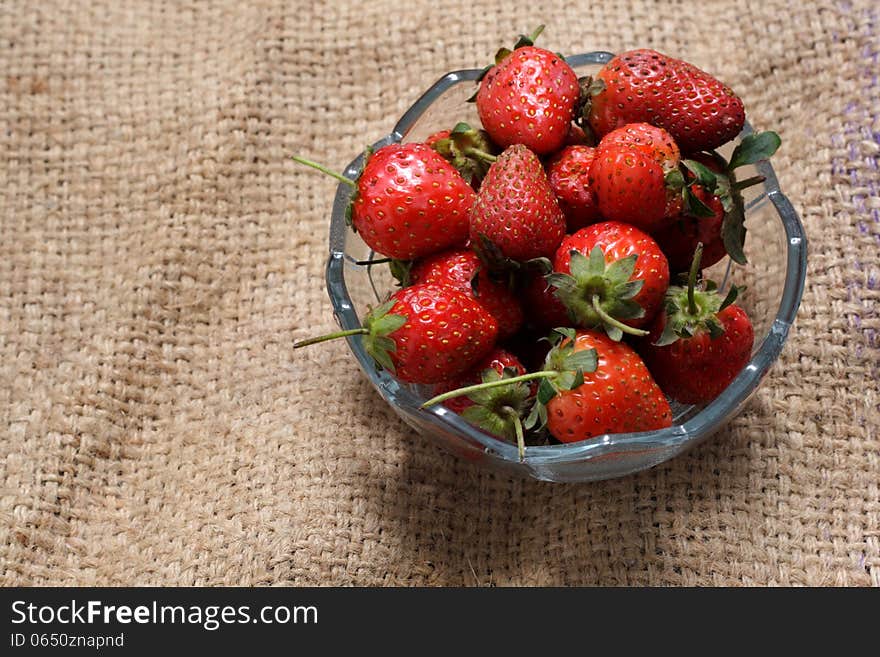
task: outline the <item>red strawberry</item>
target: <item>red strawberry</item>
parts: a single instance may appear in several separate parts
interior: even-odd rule
[[[523,261],[552,254],[562,239],[565,229],[565,218],[560,208],[540,161],[535,154],[524,145],[515,145],[506,149],[491,166],[482,184],[470,214],[470,239],[479,248],[486,238],[507,258]]]
[[[596,150],[595,158],[590,170],[589,181],[594,191],[601,214],[605,219],[630,223],[648,232],[652,232],[665,225],[665,218],[677,215],[680,209],[679,195],[667,185],[666,175],[670,172],[677,169],[680,157],[678,149],[668,133],[661,129],[645,124],[629,124],[611,132],[602,138]]]
[[[650,431],[671,426],[672,414],[668,402],[638,354],[625,343],[613,341],[598,331],[578,331],[574,338],[574,351],[595,350],[598,361],[594,371],[584,371],[582,384],[570,390],[561,390],[546,404],[547,426],[551,434],[560,441],[568,443],[584,440],[605,434]]]
[[[666,130],[646,123],[629,123],[608,133],[600,140],[600,145],[603,149],[615,146],[627,146],[634,150],[640,151],[648,155],[659,164],[665,173],[677,167],[681,158],[679,149],[672,137]]]
[[[457,249],[432,255],[415,263],[409,271],[409,281],[413,283],[427,283],[451,286],[474,298],[494,317],[498,325],[498,339],[502,340],[516,333],[523,321],[523,311],[517,298],[506,285],[495,281],[473,251],[466,249]]]
[[[479,383],[446,391],[421,404],[423,408],[466,395],[475,404],[464,409],[463,414],[465,418],[497,435],[517,440],[521,460],[525,455],[525,429],[533,429],[546,424],[547,418],[545,402],[559,391],[572,389],[583,384],[585,373],[595,371],[596,363],[595,350],[576,352],[570,338],[567,344],[557,344],[564,335],[574,336],[574,329],[560,329],[551,334],[551,340],[557,343],[547,354],[541,371],[517,374],[517,368],[504,368],[501,374],[494,368],[484,370]],[[523,416],[532,397],[531,410],[527,418],[523,421]],[[541,379],[536,396],[532,387],[537,380]]]
[[[496,56],[496,63],[482,77],[476,97],[477,110],[483,126],[493,141],[503,148],[516,144],[523,144],[536,153],[547,154],[559,149],[567,137],[579,97],[579,85],[577,75],[559,54],[532,45],[534,40],[543,28],[542,25],[532,37],[522,37],[513,51],[502,49]]]
[[[566,146],[545,165],[549,182],[566,217],[568,231],[573,232],[599,220],[600,216],[595,196],[589,181],[590,168],[595,157],[595,149],[585,145]]]
[[[452,408],[456,405],[463,418],[493,435],[516,442],[519,448],[520,460],[524,459],[526,439],[522,420],[529,407],[529,402],[534,394],[534,386],[514,379],[523,375],[525,371],[521,364],[511,355],[505,352],[504,356],[497,359],[482,370],[475,371],[457,383],[464,385],[441,394],[431,402],[445,400],[446,405]]]
[[[481,362],[460,377],[442,382],[435,386],[434,393],[438,395],[460,388],[482,382],[482,374],[485,369],[492,369],[502,376],[504,368],[508,368],[517,375],[526,374],[526,369],[516,356],[503,348],[495,347]],[[443,405],[460,415],[466,408],[474,405],[474,401],[466,396],[460,396],[446,400]]]
[[[736,137],[744,125],[745,115],[742,101],[732,90],[704,71],[684,61],[672,58],[652,50],[642,49],[622,53],[611,60],[596,75],[604,84],[604,89],[593,95],[588,109],[590,125],[600,137],[627,123],[640,122],[649,123],[666,129],[684,152],[714,149]]]
[[[386,145],[368,157],[366,164],[356,183],[304,158],[294,157],[296,161],[311,166],[331,175],[355,188],[356,192],[350,207],[351,224],[369,247],[381,254],[395,259],[408,260],[465,243],[468,231],[468,214],[475,198],[474,191],[453,167],[429,146],[421,143]]]
[[[697,217],[683,213],[673,219],[663,228],[652,235],[668,259],[670,272],[684,272],[688,270],[697,243],[704,243],[703,260],[702,266],[708,268],[723,259],[726,254],[721,232],[724,210],[721,200],[718,196],[707,192],[703,188],[694,186],[691,191],[699,200],[711,210],[713,216]]]
[[[711,402],[729,385],[749,361],[754,340],[754,329],[745,311],[733,303],[738,292],[734,286],[723,300],[711,283],[704,289],[696,289],[697,272],[700,266],[700,246],[697,247],[687,287],[671,286],[666,296],[666,309],[657,317],[650,333],[641,347],[642,354],[660,386],[669,396],[682,403],[699,404]]]
[[[747,264],[743,249],[745,238],[745,213],[742,189],[765,181],[762,175],[737,181],[735,169],[769,158],[779,148],[780,140],[777,134],[769,131],[745,136],[734,150],[729,163],[717,153],[695,153],[690,158],[682,160],[680,170],[668,174],[666,178],[668,187],[680,190],[681,214],[656,232],[656,237],[669,252],[671,263],[676,271],[686,270],[697,242],[704,243],[703,266],[709,267],[727,254],[738,264]]]
[[[450,138],[451,130],[449,129],[445,129],[440,131],[439,131],[432,134],[426,138],[424,143],[429,146],[434,147],[439,141]]]
[[[490,351],[497,337],[497,325],[493,317],[477,302],[467,294],[446,286],[427,284],[419,284],[397,290],[388,301],[371,311],[363,320],[363,327],[302,341],[294,344],[296,348],[339,337],[362,334],[365,348],[377,363],[403,381],[422,384],[435,383],[457,376],[471,367]]]
[[[522,419],[528,410],[530,400],[534,396],[537,384],[514,380],[526,374],[525,368],[514,355],[502,349],[497,348],[475,368],[458,379],[442,383],[436,389],[437,396],[423,406],[441,402],[473,424],[496,436],[517,442],[521,460],[525,454],[525,435]]]
[[[603,327],[613,339],[619,340],[624,332],[639,335],[645,332],[637,329],[653,318],[660,308],[669,283],[669,270],[666,258],[655,241],[647,234],[631,225],[618,222],[603,222],[585,228],[565,238],[557,250],[553,264],[555,273],[548,276],[548,281],[557,289],[556,294],[572,315],[577,326],[586,328]]]

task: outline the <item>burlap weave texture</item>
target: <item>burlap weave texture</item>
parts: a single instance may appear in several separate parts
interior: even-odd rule
[[[880,12],[874,2],[703,1],[699,13],[678,2],[436,2],[44,1],[10,0],[0,6],[0,584],[267,585],[271,584],[440,585],[880,585],[880,414],[877,382],[880,280],[880,119]],[[292,353],[293,340],[334,328],[322,279],[333,184],[289,160],[297,152],[341,168],[368,142],[387,133],[400,113],[446,70],[484,65],[500,45],[543,21],[545,46],[568,53],[650,46],[711,69],[741,93],[754,126],[779,131],[784,144],[774,161],[782,186],[802,216],[811,243],[807,287],[800,314],[783,356],[744,413],[704,446],[645,473],[598,484],[554,485],[501,478],[442,453],[398,420],[361,377],[343,343]]]

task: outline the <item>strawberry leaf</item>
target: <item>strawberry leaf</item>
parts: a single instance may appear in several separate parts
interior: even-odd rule
[[[566,296],[570,294],[574,294],[577,290],[577,282],[574,277],[566,274],[554,272],[545,276],[545,279],[550,286],[556,288],[555,292],[556,296],[561,298],[560,295]]]
[[[683,189],[683,197],[685,208],[685,214],[699,218],[708,218],[714,216],[714,212],[688,188]]]
[[[367,335],[364,339],[366,352],[370,354],[379,365],[390,372],[395,374],[395,367],[390,357],[390,353],[396,351],[396,345],[391,338],[380,336],[373,336]]]
[[[618,319],[638,319],[644,317],[645,313],[644,309],[636,302],[629,299],[622,299],[616,307],[616,315]],[[637,281],[640,283],[643,281]]]
[[[711,339],[715,339],[723,335],[724,331],[723,327],[714,316],[708,318],[703,322],[704,326],[708,329]]]
[[[576,330],[572,328],[566,327],[558,327],[553,329],[551,339],[557,336],[561,336],[556,339],[560,340],[566,338],[573,341],[576,339]]]
[[[598,357],[595,349],[583,349],[585,350],[576,351],[565,356],[562,363],[564,368],[570,370],[586,372],[594,372],[598,365]]]
[[[496,52],[494,60],[496,65],[500,63],[512,53],[512,51],[506,47],[502,47]]]
[[[603,92],[606,88],[606,84],[604,79],[598,77],[590,81],[587,87],[587,93],[592,97],[596,96]]]
[[[725,213],[722,223],[721,232],[722,239],[726,252],[733,261],[741,265],[748,264],[743,249],[745,240],[746,230],[744,223],[745,219],[742,197],[734,191],[731,210]]]
[[[591,266],[593,253],[589,260],[579,252],[573,249],[570,254],[570,266],[571,276],[575,279],[592,275]],[[604,259],[603,261],[603,270],[604,268]]]
[[[403,326],[407,320],[406,316],[393,314],[386,314],[372,321],[370,328],[371,332],[380,337],[388,335]]]
[[[729,306],[734,303],[740,292],[744,288],[739,288],[733,285],[732,285],[730,289],[719,307],[719,311]]]
[[[607,269],[605,273],[607,280],[614,285],[626,285],[634,272],[638,256],[636,253],[631,255],[620,259],[612,263]],[[598,248],[601,254],[600,248],[595,246],[594,251]],[[639,280],[640,284],[645,281]]]
[[[411,284],[410,275],[413,262],[405,260],[392,259],[389,263],[389,268],[391,275],[399,282],[400,287],[407,287]]]
[[[589,260],[587,272],[586,272],[588,276],[600,276],[605,272],[606,264],[605,256],[600,246],[596,245],[591,251],[588,260]],[[572,251],[572,253],[580,253],[576,251]]]
[[[665,174],[665,183],[666,187],[674,191],[682,190],[686,184],[684,176],[680,169],[675,168]]]
[[[674,328],[671,322],[667,322],[660,336],[657,341],[652,344],[659,347],[670,345],[677,341],[679,337]]]
[[[681,162],[695,177],[698,184],[706,189],[709,193],[714,193],[718,183],[716,174],[710,169],[698,161],[686,159]]]
[[[547,415],[546,406],[536,401],[533,405],[529,414],[523,423],[525,428],[531,430],[539,430],[545,426],[547,422]]]
[[[603,327],[608,337],[612,340],[616,342],[621,341],[623,337],[623,333],[621,329],[615,326],[604,323]]]
[[[644,284],[644,279],[638,279],[633,281],[628,281],[619,288],[618,297],[621,300],[629,300],[636,296],[641,290]]]
[[[729,163],[729,169],[733,170],[741,166],[767,159],[775,153],[781,144],[781,139],[777,133],[771,131],[757,132],[744,137],[734,150]]]
[[[390,356],[391,353],[396,352],[396,342],[389,335],[403,326],[407,320],[407,316],[389,313],[397,301],[390,299],[371,311],[364,319],[364,326],[367,330],[367,334],[363,337],[365,350],[383,368],[394,374],[395,368]]]
[[[372,310],[365,319],[366,328],[370,328],[373,322],[388,314],[396,303],[395,299],[389,299]]]
[[[514,48],[517,49],[522,47],[533,46],[535,42],[545,28],[545,25],[541,24],[529,35],[520,34]]]
[[[557,393],[556,389],[548,379],[542,379],[538,387],[537,394],[537,400],[539,404],[546,405],[549,401],[555,397]]]
[[[552,264],[549,258],[541,256],[543,257],[535,258],[528,260],[523,263],[525,267],[536,270],[542,274],[549,274],[552,270]]]
[[[469,422],[485,430],[490,433],[497,435],[499,427],[497,415],[490,409],[476,402],[475,404],[466,408],[461,412],[461,416]]]

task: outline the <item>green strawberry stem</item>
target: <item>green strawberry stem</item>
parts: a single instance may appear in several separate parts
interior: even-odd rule
[[[520,461],[523,461],[525,457],[525,440],[524,431],[519,413],[513,408],[509,406],[504,406],[501,410],[514,424],[517,440]]]
[[[759,184],[765,181],[766,177],[762,175],[757,175],[734,183],[733,186],[736,190],[741,190],[754,185]]]
[[[697,315],[699,309],[696,303],[694,294],[703,248],[702,242],[698,242],[694,254],[688,278],[688,287],[687,291],[688,305],[688,310],[691,315]]]
[[[471,147],[465,147],[462,151],[464,155],[473,157],[479,160],[486,162],[493,163],[497,160],[497,156],[491,154],[477,148]]]
[[[605,323],[620,330],[625,333],[636,336],[643,336],[648,334],[648,331],[631,327],[615,319],[604,310],[601,305],[599,295],[592,295],[592,306],[594,310]]]
[[[357,188],[357,184],[348,178],[320,164],[305,158],[297,156],[292,156],[293,160],[322,172],[354,188]]]
[[[553,370],[535,372],[508,378],[503,378],[493,381],[476,384],[456,389],[433,397],[422,404],[419,408],[425,408],[442,403],[446,400],[462,396],[467,396],[475,392],[520,382],[527,382],[535,380],[551,378],[559,376],[560,372]]]
[[[537,40],[537,39],[544,30],[546,25],[541,24],[529,35],[529,39],[533,42]]]
[[[335,339],[354,335],[367,334],[370,332],[367,328],[362,327],[360,328],[341,331],[300,341],[294,343],[293,347],[294,349]]]

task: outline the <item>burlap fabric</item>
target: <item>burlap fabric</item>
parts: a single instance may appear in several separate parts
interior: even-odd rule
[[[880,585],[880,470],[877,301],[880,291],[878,12],[875,2],[703,1],[696,12],[679,3],[625,2],[252,2],[79,2],[12,0],[0,4],[0,502],[0,581],[7,585],[337,585]],[[401,423],[364,381],[343,343],[292,353],[293,340],[335,328],[322,280],[333,182],[297,167],[288,156],[303,152],[341,168],[364,144],[382,135],[425,88],[447,70],[484,65],[501,44],[540,22],[548,24],[542,43],[563,52],[648,46],[679,55],[717,73],[743,95],[754,126],[780,132],[784,146],[774,159],[782,185],[801,214],[811,241],[807,288],[797,323],[782,358],[745,412],[706,445],[641,475],[596,484],[554,485],[494,476],[440,451]]]

